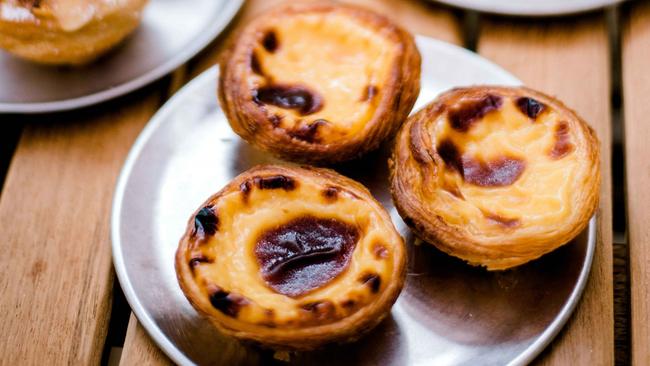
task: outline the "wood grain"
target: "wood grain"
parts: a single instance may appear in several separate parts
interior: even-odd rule
[[[25,126],[6,179],[4,190],[0,200],[0,230],[3,236],[3,248],[0,257],[0,309],[3,339],[0,343],[0,364],[84,365],[99,364],[106,335],[111,306],[113,279],[109,233],[109,216],[115,180],[128,150],[139,131],[159,105],[159,94],[149,91],[148,95],[139,94],[129,100],[84,112],[54,116],[40,116],[38,121]]]
[[[395,1],[391,0],[349,0],[344,2],[367,7],[379,12],[389,15],[391,19],[401,24],[412,32],[431,36],[451,43],[460,44],[462,40],[460,21],[452,12],[446,9],[442,9],[427,2],[412,0]],[[224,34],[205,51],[201,54],[199,58],[191,63],[192,67],[188,75],[194,77],[218,62],[220,56],[228,42],[232,42],[238,31],[257,15],[264,11],[286,1],[282,0],[248,0],[233,23],[228,29],[228,33]],[[164,365],[169,361],[153,343],[135,317],[131,316],[129,327],[121,359],[121,365],[132,365],[134,361],[146,361],[139,364]]]
[[[623,32],[623,75],[624,95],[626,176],[629,246],[629,254],[631,293],[631,329],[632,365],[650,365],[650,224],[650,158],[650,125],[647,120],[650,115],[650,104],[648,100],[650,93],[650,73],[648,73],[648,65],[650,61],[650,3],[646,1],[633,4]]]
[[[611,139],[610,72],[607,31],[604,16],[600,13],[590,17],[574,18],[563,21],[546,21],[542,23],[523,21],[485,20],[478,43],[478,52],[506,68],[520,78],[529,86],[558,97],[575,110],[595,128],[601,142],[602,181],[600,206],[598,214],[598,236],[596,252],[589,280],[583,297],[570,321],[555,341],[537,360],[537,364],[562,365],[568,364],[585,365],[613,365],[613,321],[611,195],[610,143]]]
[[[129,324],[120,362],[121,366],[157,365],[173,365],[172,361],[163,353],[157,347],[137,320],[138,319],[131,313]]]

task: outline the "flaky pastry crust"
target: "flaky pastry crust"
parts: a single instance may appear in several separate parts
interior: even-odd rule
[[[399,213],[418,236],[447,253],[475,265],[485,266],[489,270],[500,270],[520,265],[543,255],[570,241],[586,227],[597,207],[600,179],[599,144],[594,131],[573,111],[556,99],[525,87],[478,86],[449,90],[408,119],[398,135],[390,163],[392,195]]]
[[[331,170],[270,165],[254,168],[240,175],[219,192],[208,199],[192,216],[177,251],[175,264],[179,283],[184,293],[195,309],[207,317],[222,333],[278,350],[310,350],[331,342],[345,342],[355,340],[379,323],[387,314],[401,291],[405,278],[406,253],[403,241],[385,210],[362,185]]]
[[[221,63],[221,74],[218,94],[222,106],[234,131],[244,139],[259,148],[287,160],[315,163],[331,163],[352,159],[378,147],[380,143],[394,134],[407,117],[419,93],[420,57],[412,36],[406,31],[379,14],[357,7],[326,2],[288,4],[260,16],[247,26],[232,45]]]
[[[142,10],[149,0],[7,0],[0,3],[0,47],[22,58],[39,63],[58,65],[76,65],[85,64],[92,61],[112,48],[132,32],[139,24]]]

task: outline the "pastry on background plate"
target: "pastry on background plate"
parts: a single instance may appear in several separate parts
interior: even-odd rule
[[[0,47],[22,58],[39,63],[61,65],[77,65],[90,62],[106,52],[116,45],[132,32],[139,25],[142,11],[148,0],[5,0],[0,2]]]
[[[181,288],[192,305],[225,334],[278,350],[310,350],[331,342],[345,342],[355,340],[379,323],[389,312],[401,290],[405,279],[406,253],[403,241],[385,210],[362,185],[331,170],[268,165],[256,167],[241,174],[219,192],[208,199],[192,216],[176,253],[176,272]]]
[[[407,117],[419,93],[420,71],[420,55],[410,34],[383,16],[362,8],[328,3],[288,4],[261,15],[244,29],[221,63],[219,98],[233,130],[245,140],[261,149],[288,160],[316,163],[332,163],[352,159],[378,147],[382,142],[394,134]]]
[[[595,133],[576,113],[554,98],[524,87],[502,87],[480,86],[454,89],[443,94],[410,118],[399,133],[391,161],[391,188],[395,204],[404,220],[418,236],[447,253],[475,265],[485,266],[489,270],[507,269],[537,258],[569,242],[586,227],[597,206],[600,180],[599,147]]]

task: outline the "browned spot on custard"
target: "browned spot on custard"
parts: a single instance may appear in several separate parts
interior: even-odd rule
[[[241,193],[242,193],[242,198],[245,204],[248,202],[248,198],[251,192],[252,188],[251,184],[249,180],[247,180],[240,184],[239,188]]]
[[[41,4],[41,0],[19,0],[19,4],[24,7],[31,9],[32,8],[39,8]]]
[[[193,235],[199,235],[204,238],[208,236],[212,236],[217,232],[218,228],[218,223],[219,221],[213,207],[207,206],[200,209],[194,218],[194,228]]]
[[[356,301],[351,299],[349,299],[342,302],[341,301],[341,306],[344,308],[349,309],[353,309],[356,305]]]
[[[459,172],[462,176],[463,172],[462,159],[461,153],[457,146],[452,141],[448,139],[443,139],[437,147],[438,154],[449,168]]]
[[[466,182],[483,187],[499,187],[511,185],[519,178],[525,169],[525,163],[522,159],[510,157],[501,157],[494,160],[483,162],[469,158],[463,158],[463,177]]]
[[[488,95],[478,100],[466,102],[450,111],[449,116],[451,127],[461,132],[466,132],[476,122],[492,111],[498,110],[503,105],[503,100],[500,96],[492,95]]]
[[[259,60],[256,54],[256,53],[253,52],[251,56],[251,63],[250,61],[251,70],[255,73],[262,76],[264,75],[264,73],[259,62]]]
[[[253,91],[253,99],[256,104],[269,104],[280,108],[297,110],[302,115],[307,115],[315,113],[322,109],[323,105],[322,97],[317,93],[304,86],[296,85],[268,85]]]
[[[451,140],[445,139],[437,146],[438,153],[447,166],[461,174],[465,182],[484,187],[494,187],[507,186],[513,184],[521,175],[525,169],[525,161],[518,158],[503,156],[487,162],[480,161],[470,156],[462,155],[459,149]]]
[[[241,308],[251,303],[248,299],[241,295],[226,291],[215,285],[210,285],[208,289],[209,297],[210,302],[214,308],[226,315],[236,318]]]
[[[269,286],[279,293],[292,297],[297,297],[322,286],[334,279],[347,268],[350,258],[359,236],[358,228],[335,219],[324,219],[306,216],[294,220],[263,233],[256,243],[255,252],[262,276]]]
[[[195,268],[201,263],[212,263],[213,261],[205,256],[201,254],[199,254],[189,260],[188,264],[192,272],[194,272]]]
[[[296,189],[297,183],[293,178],[282,175],[274,175],[276,176],[256,177],[253,179],[256,185],[261,189],[282,189],[286,191],[290,191]]]
[[[362,275],[359,279],[360,282],[369,287],[372,293],[377,293],[379,290],[381,286],[381,278],[378,274],[372,273],[369,273]]]
[[[374,243],[372,248],[373,252],[374,255],[376,259],[383,259],[387,258],[389,253],[387,248],[381,243]]]
[[[318,135],[319,126],[323,126],[329,123],[326,119],[317,119],[310,124],[302,126],[295,130],[289,130],[289,135],[297,139],[311,143],[320,142],[320,139]]]
[[[497,224],[506,228],[514,228],[519,226],[520,224],[520,220],[516,218],[508,218],[492,213],[483,211],[484,216],[491,222]]]
[[[275,32],[271,30],[266,33],[262,41],[263,46],[268,52],[273,53],[278,49],[279,44],[276,33]]]
[[[322,192],[323,197],[327,200],[331,202],[333,202],[337,200],[338,199],[339,189],[338,187],[330,186],[326,187]]]
[[[306,311],[317,320],[323,321],[335,318],[336,313],[336,309],[334,305],[331,301],[327,300],[323,300],[321,301],[315,301],[300,305],[300,308]]]
[[[284,118],[280,115],[274,114],[269,117],[269,121],[270,121],[273,127],[279,127],[282,121],[282,118]]]
[[[520,111],[531,119],[535,120],[539,114],[541,114],[545,110],[546,106],[542,103],[532,98],[526,97],[521,97],[516,100],[516,104]]]
[[[378,88],[374,85],[368,85],[364,90],[363,94],[360,100],[362,102],[367,102],[371,101],[378,92]]]
[[[555,160],[558,160],[564,157],[573,151],[574,147],[570,140],[569,127],[567,122],[562,121],[557,124],[555,128],[555,142],[553,147],[549,153],[550,157]]]

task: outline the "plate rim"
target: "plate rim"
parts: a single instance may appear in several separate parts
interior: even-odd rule
[[[133,313],[157,346],[175,363],[181,365],[194,365],[193,361],[180,351],[176,345],[168,339],[148,313],[140,301],[128,275],[120,237],[121,213],[124,197],[128,182],[136,162],[151,137],[165,120],[169,113],[176,109],[176,105],[182,103],[185,95],[190,94],[203,83],[205,79],[211,79],[219,76],[219,65],[215,65],[200,74],[185,85],[168,101],[157,111],[137,137],[129,152],[119,175],[113,197],[111,212],[110,232],[113,264],[120,285]],[[587,251],[577,282],[566,302],[552,321],[534,342],[529,345],[524,351],[507,364],[511,366],[526,365],[535,359],[551,342],[562,329],[573,313],[582,296],[591,270],[596,244],[596,215],[590,219],[588,226]],[[509,76],[515,81],[522,83],[506,70],[486,58],[459,46],[421,35],[416,35],[416,41],[446,47],[447,51],[461,53],[465,56],[480,60],[496,70]]]
[[[66,111],[91,106],[122,96],[146,86],[168,74],[186,62],[200,52],[226,28],[241,8],[245,0],[225,0],[224,5],[209,26],[204,29],[185,47],[178,53],[161,64],[128,81],[101,91],[79,97],[54,101],[29,103],[12,103],[0,102],[0,113],[12,113],[35,114]]]
[[[488,4],[480,2],[477,5],[475,0],[428,0],[434,2],[471,11],[475,11],[499,15],[525,17],[551,17],[568,16],[597,10],[623,3],[628,0],[596,0],[593,5],[585,2],[576,5],[562,6],[567,2],[558,1],[554,2],[561,6],[558,9],[549,9],[546,7],[537,7],[533,5],[531,9],[529,4],[525,7],[515,4],[509,1],[498,1]]]

